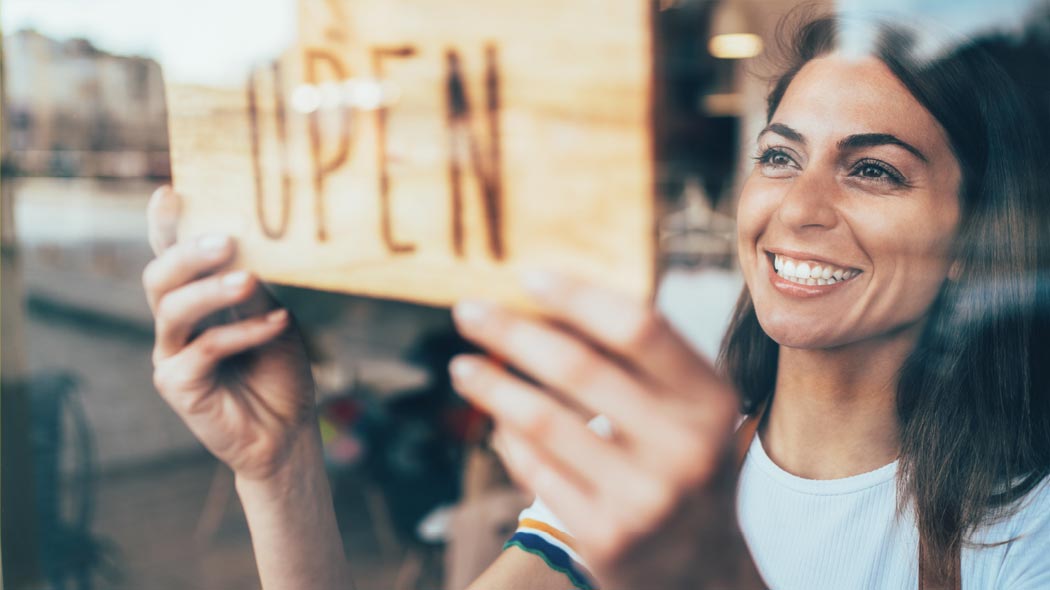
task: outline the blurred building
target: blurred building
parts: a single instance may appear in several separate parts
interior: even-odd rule
[[[161,70],[153,59],[112,55],[102,51],[83,38],[58,42],[32,30],[23,30],[4,38],[7,71],[5,76],[9,141],[9,164],[15,174],[33,176],[80,176],[110,178],[170,177],[165,99]]]

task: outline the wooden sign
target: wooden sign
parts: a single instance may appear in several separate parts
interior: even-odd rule
[[[185,200],[180,236],[222,231],[238,237],[242,263],[270,281],[445,306],[467,295],[521,302],[517,275],[522,269],[552,269],[592,279],[639,297],[651,296],[656,270],[651,96],[653,79],[650,3],[644,0],[298,0],[298,41],[275,60],[258,63],[232,84],[206,86],[168,81],[168,102],[174,183]],[[249,15],[243,23],[230,23],[230,43],[237,43],[236,26],[251,26]]]

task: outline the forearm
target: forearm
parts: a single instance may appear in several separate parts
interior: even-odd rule
[[[263,482],[237,477],[237,490],[244,508],[250,531],[259,573],[264,590],[346,590],[354,588],[335,517],[329,484],[323,465],[319,435],[313,428],[298,440],[284,468]]]

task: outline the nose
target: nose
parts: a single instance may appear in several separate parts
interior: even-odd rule
[[[818,170],[808,169],[795,178],[783,196],[777,211],[778,219],[788,227],[799,231],[818,228],[831,229],[839,222],[839,215],[836,207],[840,194],[840,188],[833,175],[822,173]]]

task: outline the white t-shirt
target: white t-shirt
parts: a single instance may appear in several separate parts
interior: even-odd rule
[[[915,589],[918,585],[918,532],[911,515],[898,516],[896,501],[896,462],[864,474],[833,480],[809,480],[785,472],[767,456],[757,435],[751,445],[740,475],[737,502],[739,524],[759,570],[769,587],[777,590],[864,589]],[[1014,541],[994,547],[965,547],[960,558],[963,590],[1050,590],[1050,480],[1045,480],[1022,501],[1020,511],[1010,518],[979,530],[974,540],[984,543]]]
[[[752,555],[764,580],[772,590],[916,589],[918,585],[918,535],[914,521],[909,515],[898,516],[896,501],[896,462],[860,475],[834,480],[807,480],[783,471],[767,456],[757,435],[752,442],[740,474],[737,502],[739,524]],[[1050,477],[1023,498],[1020,509],[1009,519],[989,526],[977,533],[975,541],[985,543],[1010,542],[993,547],[965,547],[961,556],[962,590],[1050,590]],[[557,530],[569,532],[539,499],[522,513],[522,518],[544,522]],[[580,559],[573,551],[569,554],[574,561]]]

